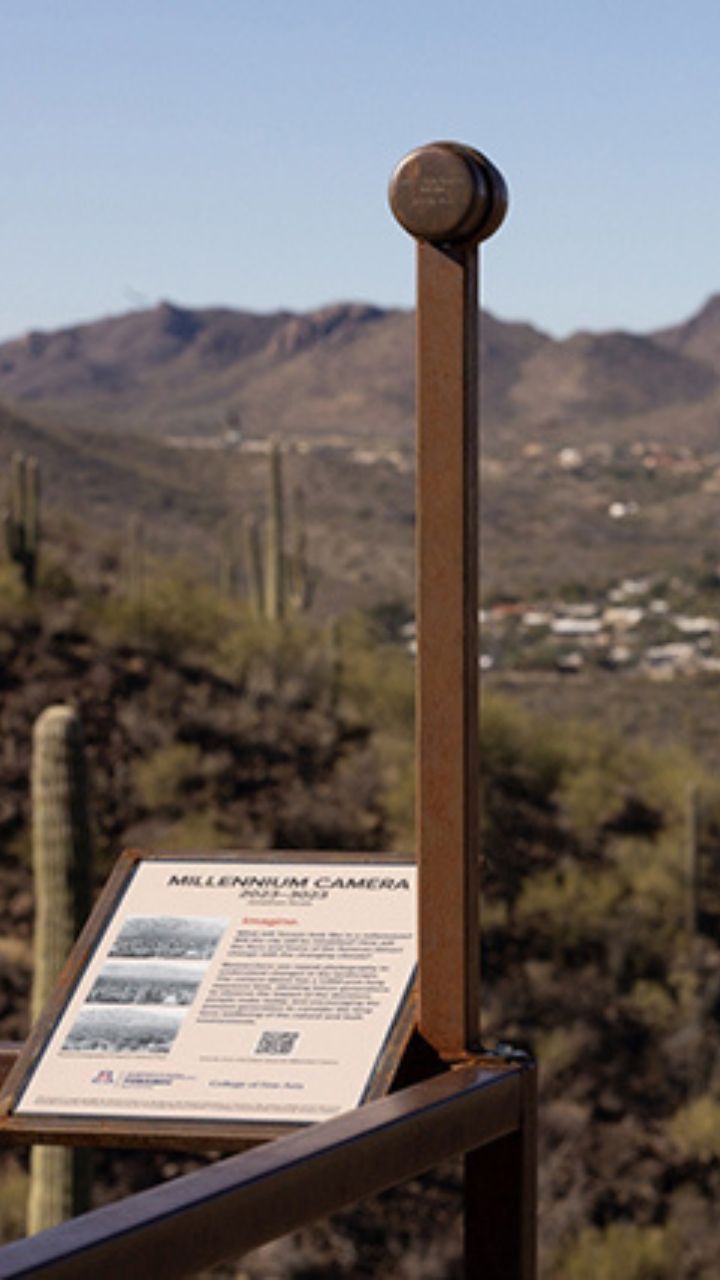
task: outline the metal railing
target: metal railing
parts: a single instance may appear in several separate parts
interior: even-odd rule
[[[1,1280],[48,1280],[127,1280],[128,1275],[152,1276],[154,1280],[179,1280],[220,1262],[237,1259],[256,1248],[310,1222],[427,1171],[453,1155],[466,1155],[464,1196],[466,1275],[491,1280],[531,1280],[535,1273],[534,1184],[534,1067],[486,1060],[459,1067],[346,1114],[221,1161],[209,1167],[89,1213],[0,1250]]]

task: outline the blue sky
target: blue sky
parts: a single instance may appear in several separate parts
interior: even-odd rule
[[[303,309],[346,298],[408,307],[413,293],[413,244],[392,220],[385,203],[386,182],[395,163],[413,146],[438,138],[455,138],[485,150],[506,174],[513,204],[506,227],[483,249],[485,305],[505,319],[527,319],[558,335],[580,328],[650,329],[686,318],[720,287],[720,7],[715,0],[444,0],[121,0],[0,0],[0,338],[123,311],[167,298],[186,305],[224,304],[254,310]]]

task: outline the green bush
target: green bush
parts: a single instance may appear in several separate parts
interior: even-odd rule
[[[0,565],[0,621],[10,620],[36,616],[37,608],[33,600],[24,587],[21,578],[15,571],[14,566],[5,563]]]
[[[552,728],[535,720],[516,704],[506,698],[490,695],[482,698],[480,718],[481,756],[481,783],[487,791],[499,786],[509,787],[540,803],[550,803],[561,778],[565,763],[566,751],[562,741]]]
[[[675,1278],[680,1258],[680,1244],[672,1228],[656,1227],[642,1227],[627,1223],[613,1223],[603,1229],[591,1227],[583,1230],[567,1250],[553,1273],[554,1280],[670,1280]]]
[[[589,1027],[580,1022],[567,1027],[560,1026],[538,1035],[534,1045],[539,1067],[541,1085],[546,1087],[580,1061],[592,1046],[592,1033]]]
[[[578,948],[606,942],[624,889],[623,882],[613,869],[589,869],[574,860],[555,870],[544,871],[526,879],[516,905],[516,922],[549,940],[560,955]]]
[[[720,1102],[708,1094],[704,1094],[678,1110],[669,1123],[668,1128],[674,1141],[685,1157],[707,1161],[720,1158]]]
[[[592,844],[602,838],[608,828],[653,836],[664,830],[682,830],[687,821],[688,789],[697,783],[700,773],[697,765],[687,753],[679,749],[656,750],[619,735],[606,732],[591,725],[579,723],[566,727],[566,753],[562,778],[557,795],[559,805],[570,827],[583,842]]]
[[[198,747],[192,744],[177,742],[157,750],[150,756],[135,763],[134,774],[136,785],[144,804],[151,810],[172,806],[178,803],[192,778],[197,775],[201,765],[201,754]]]
[[[390,835],[390,848],[401,851],[412,851],[415,844],[415,756],[412,736],[387,731],[376,734],[374,742],[380,766],[382,781],[382,805],[389,825]]]
[[[244,620],[242,608],[183,570],[171,570],[148,577],[141,590],[123,597],[111,597],[99,603],[99,621],[105,638],[115,642],[136,644],[162,656],[176,658],[191,655],[202,655],[204,660],[211,663],[228,631],[236,629]]]
[[[575,952],[602,951],[617,980],[630,984],[666,973],[683,941],[682,926],[682,852],[671,837],[660,840],[618,840],[609,845],[607,862],[590,864],[578,859],[566,859],[560,866],[526,877],[516,904],[516,921],[550,946],[555,955],[567,959]],[[637,1011],[650,1015],[651,992],[640,986],[636,992]],[[656,998],[653,1010],[661,1022],[669,1020],[669,1008],[665,1006],[662,1015]]]
[[[219,815],[215,809],[201,809],[190,813],[173,824],[163,829],[148,843],[150,848],[169,849],[180,852],[209,851],[237,847],[239,842],[231,837],[221,823]],[[247,847],[247,839],[242,841],[243,847]]]
[[[661,1034],[669,1031],[678,1023],[679,1017],[678,1007],[667,987],[658,982],[647,979],[639,979],[633,986],[629,993],[622,1000],[623,1011],[654,1034]]]
[[[324,633],[305,619],[282,623],[244,616],[219,637],[215,665],[220,673],[241,687],[295,704],[320,705],[332,700],[333,661],[330,641]]]
[[[337,630],[336,637],[340,699],[343,707],[377,729],[389,729],[411,735],[414,722],[415,698],[414,666],[407,652],[396,645],[379,642],[369,621],[361,613],[344,619]]]
[[[17,1165],[13,1158],[5,1165],[0,1182],[0,1240],[4,1243],[23,1237],[25,1233],[26,1205],[29,1185],[28,1174]]]

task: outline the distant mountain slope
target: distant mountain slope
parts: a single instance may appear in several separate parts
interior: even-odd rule
[[[538,423],[559,419],[580,419],[589,421],[649,412],[672,405],[692,403],[703,398],[714,390],[720,380],[712,368],[684,354],[661,346],[650,338],[618,332],[596,335],[582,332],[563,342],[544,346],[524,363],[517,383],[511,390],[511,402]]]
[[[190,556],[199,562],[201,574],[216,582],[230,550],[240,579],[243,575],[241,524],[248,515],[263,521],[267,507],[268,457],[255,450],[178,448],[129,430],[101,431],[34,420],[0,404],[0,520],[7,503],[10,456],[17,450],[34,455],[40,463],[42,483],[43,560],[51,560],[53,544],[72,544],[73,576],[97,571],[98,557],[105,548],[114,557],[127,539],[131,519],[141,518],[143,545],[152,557]],[[321,614],[408,594],[412,580],[413,478],[410,468],[379,458],[377,465],[355,461],[350,452],[319,448],[310,452],[289,450],[285,465],[286,497],[291,509],[298,487],[306,496],[306,524],[310,560],[319,580],[314,602]],[[7,557],[0,541],[0,566]]]
[[[32,452],[41,462],[45,509],[70,513],[118,544],[132,515],[141,515],[147,546],[162,555],[191,551],[215,577],[224,545],[233,540],[239,549],[243,517],[265,518],[268,464],[256,442],[275,437],[290,445],[286,462],[287,500],[299,486],[305,493],[310,555],[319,579],[316,604],[319,613],[412,595],[414,342],[412,314],[344,303],[302,315],[280,312],[265,317],[227,309],[193,310],[165,305],[55,333],[34,334],[0,346],[0,510],[5,502],[7,464],[13,448]],[[717,559],[717,506],[720,489],[720,296],[682,325],[650,335],[580,333],[560,342],[527,325],[483,316],[484,518],[486,588],[504,593],[572,582],[606,581],[633,566],[636,572],[681,571],[698,556]],[[559,464],[560,450],[573,445],[578,468],[566,473]],[[611,520],[607,511],[617,502],[629,504],[633,519]],[[643,445],[652,443],[647,468]]]
[[[18,450],[34,455],[41,464],[43,509],[60,510],[89,521],[99,529],[125,530],[131,513],[145,515],[164,533],[160,542],[166,552],[197,544],[198,530],[222,519],[224,491],[217,477],[217,458],[189,456],[185,453],[125,432],[118,436],[34,421],[0,405],[0,514],[6,504],[6,481],[11,453]]]
[[[652,335],[655,342],[665,348],[704,363],[720,375],[720,294],[715,294],[709,298],[700,311],[683,324],[657,332]]]
[[[299,315],[282,310],[265,316],[223,308],[193,310],[165,303],[154,308],[46,334],[37,332],[0,346],[0,397],[48,418],[98,430],[131,429],[156,436],[215,433],[231,420],[246,435],[328,440],[409,442],[413,415],[413,322],[411,313],[346,302]],[[484,412],[490,438],[511,445],[548,426],[566,424],[581,428],[606,421],[699,405],[720,386],[720,295],[682,326],[648,335],[580,333],[558,342],[527,324],[506,323],[486,314],[483,322]]]
[[[64,417],[104,427],[128,420],[158,434],[212,431],[228,412],[240,415],[242,427],[263,434],[276,428],[298,431],[313,422],[315,413],[337,430],[349,416],[376,422],[388,379],[383,353],[400,373],[401,401],[411,394],[412,374],[403,381],[401,354],[395,336],[398,314],[355,304],[337,305],[302,316],[281,312],[266,316],[221,309],[191,311],[165,302],[156,308],[48,334],[35,332],[0,347],[0,397],[6,401],[28,403]],[[379,349],[371,330],[380,321],[387,333]],[[387,400],[392,402],[394,388],[388,387]]]

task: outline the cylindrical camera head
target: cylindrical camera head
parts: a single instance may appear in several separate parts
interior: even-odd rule
[[[475,149],[453,142],[436,142],[415,149],[401,160],[391,177],[389,195],[391,209],[402,226],[415,237],[439,244],[475,244],[490,237],[501,224],[507,211],[508,199],[507,187],[501,174],[487,158]]]

